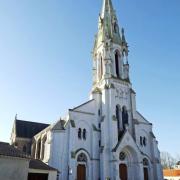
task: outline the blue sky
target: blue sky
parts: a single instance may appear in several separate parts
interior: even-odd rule
[[[49,123],[53,123],[66,113],[68,109],[73,107],[87,100],[90,92],[92,81],[92,65],[91,52],[94,41],[94,36],[97,30],[97,22],[102,3],[101,0],[80,0],[76,1],[72,0],[35,0],[27,1],[20,0],[16,1],[0,1],[0,96],[0,141],[9,141],[11,131],[15,114],[17,113],[19,119]],[[147,119],[153,123],[155,134],[159,142],[159,147],[161,151],[167,151],[175,155],[180,152],[179,130],[180,126],[180,120],[179,116],[180,108],[180,73],[179,69],[180,65],[180,13],[179,9],[180,5],[180,0],[153,0],[149,1],[139,0],[134,1],[130,0],[112,0],[118,16],[120,26],[125,28],[126,37],[130,47],[129,61],[131,68],[130,73],[133,86],[137,94],[137,108]]]

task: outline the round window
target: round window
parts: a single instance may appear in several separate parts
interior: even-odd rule
[[[123,152],[121,152],[119,156],[119,159],[123,161],[124,159],[125,161],[126,156],[127,155]]]

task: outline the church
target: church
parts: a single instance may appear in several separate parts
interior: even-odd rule
[[[15,118],[14,124],[11,136],[11,144],[31,154],[34,158],[39,159],[60,171],[59,180],[128,180],[163,180],[162,168],[160,162],[160,153],[158,149],[158,144],[152,130],[152,124],[139,113],[136,108],[136,94],[132,86],[129,75],[128,50],[128,44],[125,37],[124,29],[119,26],[117,17],[111,0],[103,0],[102,10],[99,16],[98,25],[98,31],[95,37],[95,41],[93,49],[93,81],[90,96],[88,101],[72,109],[69,109],[67,115],[54,124],[44,124],[21,121]]]

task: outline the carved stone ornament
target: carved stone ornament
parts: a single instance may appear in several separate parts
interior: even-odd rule
[[[119,158],[121,161],[125,160],[126,156],[127,155],[123,152],[120,152]]]
[[[87,162],[87,158],[85,154],[83,153],[82,153],[78,155],[77,161],[80,162]]]
[[[124,91],[120,89],[116,89],[115,96],[115,98],[123,99],[127,99],[128,95],[128,91]]]
[[[143,160],[143,164],[144,166],[148,166],[149,164],[148,160],[145,158]]]

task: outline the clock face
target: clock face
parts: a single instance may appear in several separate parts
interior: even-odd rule
[[[126,156],[127,155],[123,152],[121,152],[119,156],[119,159],[123,161],[124,159],[125,161]]]

